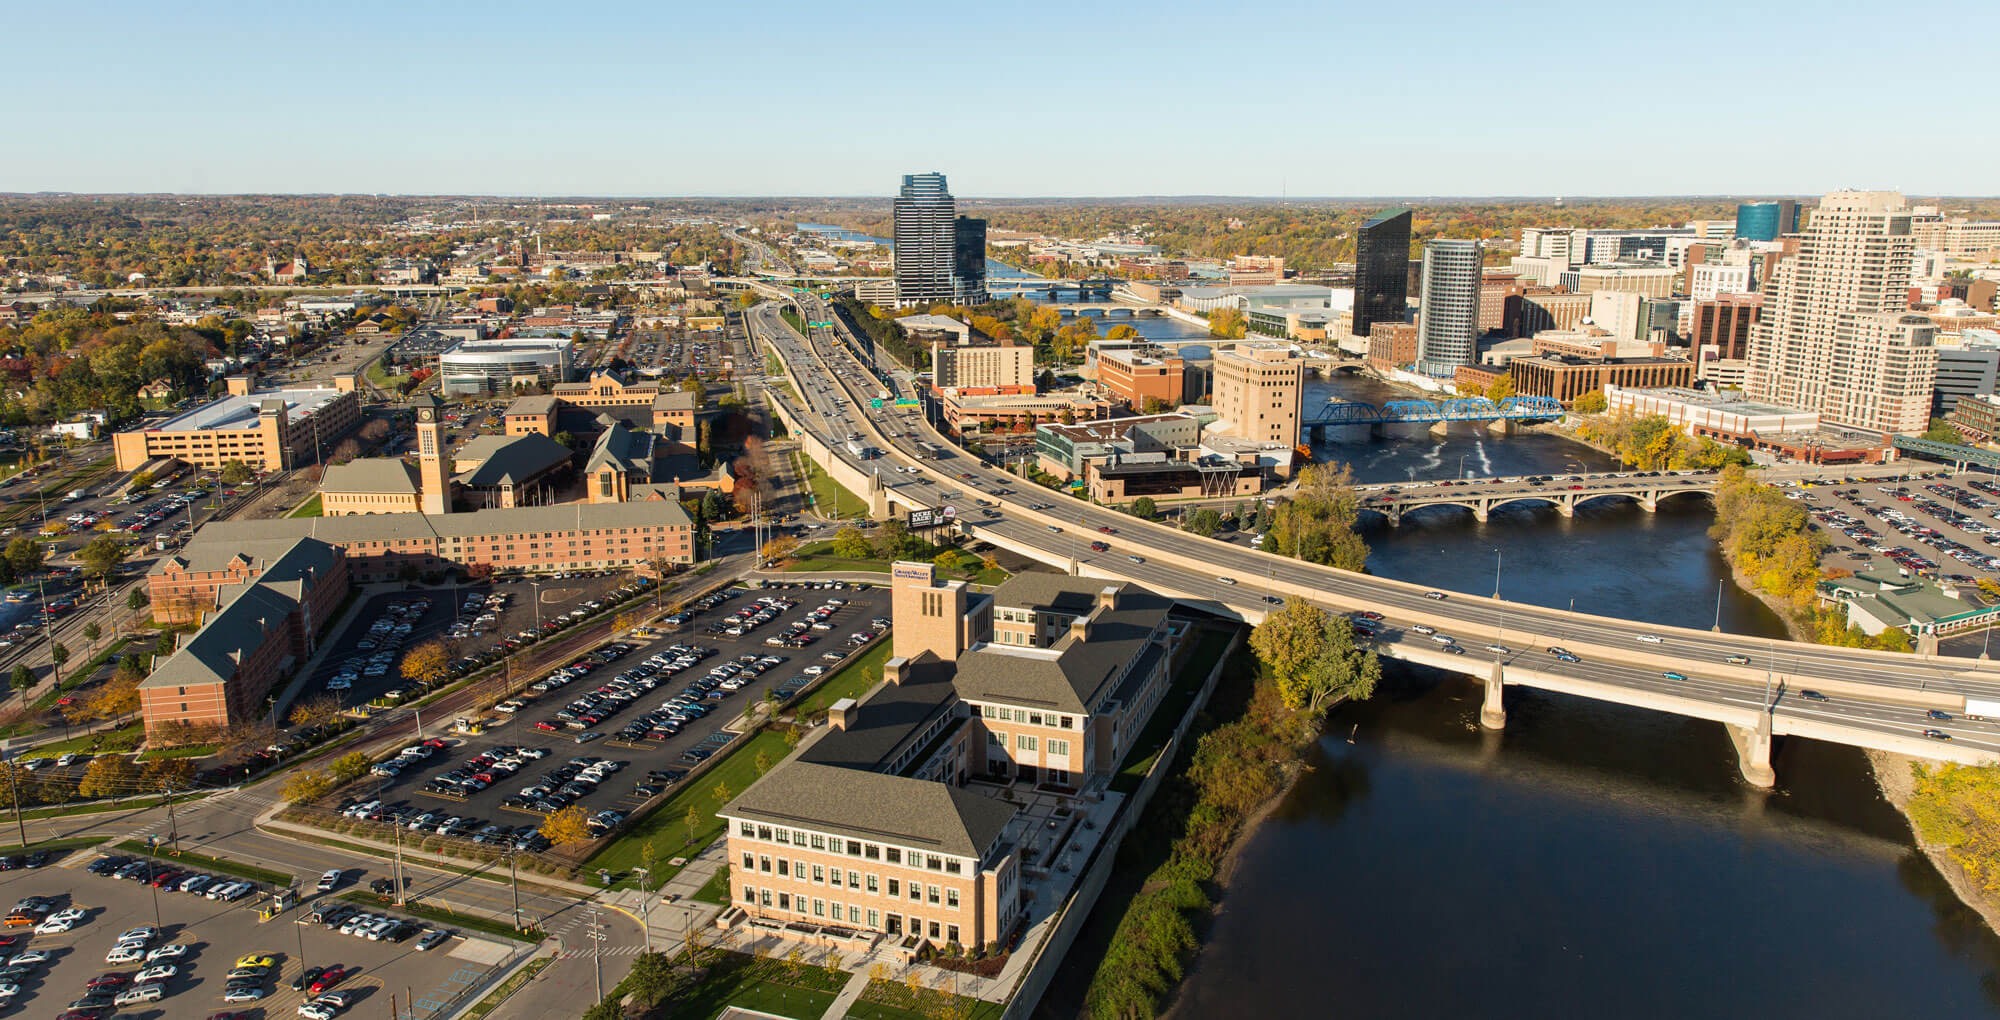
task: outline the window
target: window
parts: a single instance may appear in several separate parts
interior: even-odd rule
[[[745,822],[739,822],[739,835],[748,838],[754,838],[756,835],[756,829],[751,823]]]
[[[836,867],[829,869],[829,882],[831,885],[838,886],[842,884],[842,874],[840,868]]]
[[[819,834],[813,834],[810,838],[810,844],[812,849],[819,850],[825,849],[825,837]]]
[[[900,881],[894,877],[887,879],[887,895],[894,897],[900,895]]]
[[[934,905],[939,903],[941,898],[940,888],[936,885],[929,885],[927,888],[927,901]]]
[[[959,891],[955,888],[950,888],[946,890],[946,904],[949,908],[956,909],[960,906],[960,896]],[[956,942],[956,935],[952,938]]]
[[[874,894],[879,892],[878,883],[878,877],[872,873],[866,876],[866,889],[868,893]]]
[[[744,889],[743,898],[745,902],[755,904],[758,892],[752,887],[746,886]]]
[[[1033,751],[1037,749],[1037,738],[1026,734],[1016,734],[1016,749],[1022,751]]]
[[[772,891],[769,889],[764,889],[760,891],[760,905],[767,908],[772,906]]]
[[[778,859],[776,863],[777,865],[777,874],[781,877],[785,877],[789,875],[788,868],[789,862],[784,859]]]
[[[850,904],[847,908],[848,918],[849,922],[857,924],[861,923],[862,919],[862,912],[861,908]]]
[[[789,831],[781,829],[776,831],[775,840],[778,844],[790,845],[790,838]]]
[[[742,855],[743,867],[746,872],[755,870],[754,856],[747,852]]]
[[[1047,741],[1046,750],[1048,755],[1052,757],[1067,757],[1069,753],[1069,741],[1061,739],[1051,739]]]
[[[770,873],[772,870],[772,861],[770,857],[762,855],[759,859],[759,866],[758,870],[764,873]]]
[[[920,902],[922,898],[922,883],[912,882],[908,884],[909,898],[914,902]]]
[[[812,881],[819,884],[824,884],[825,876],[824,868],[820,865],[814,864],[811,869]]]
[[[945,862],[945,869],[946,873],[956,875],[961,873],[961,862],[955,859],[950,859]]]
[[[861,877],[860,873],[850,869],[847,872],[847,887],[850,889],[857,889],[860,887]]]
[[[952,944],[958,944],[960,939],[959,930],[959,925],[947,925],[947,941]]]
[[[790,909],[790,898],[789,893],[779,892],[777,907],[782,910]]]
[[[816,916],[825,917],[825,901],[821,899],[816,898],[811,901],[812,907],[812,913]]]
[[[869,928],[876,929],[881,929],[880,915],[879,910],[871,909],[866,912],[866,923]]]
[[[892,848],[885,848],[885,858],[887,863],[901,863],[901,849],[890,847]]]

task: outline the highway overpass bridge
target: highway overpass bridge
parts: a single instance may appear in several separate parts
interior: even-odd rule
[[[1735,739],[1745,780],[1761,786],[1772,785],[1771,742],[1788,734],[1965,763],[2000,763],[2000,723],[1962,719],[1967,697],[2000,698],[2000,671],[1987,661],[1835,648],[1626,621],[1459,593],[1428,592],[1409,583],[1327,568],[1202,539],[1041,489],[962,454],[936,462],[919,457],[915,442],[943,443],[916,413],[863,414],[863,397],[827,368],[828,359],[840,359],[849,376],[858,372],[850,339],[808,342],[790,330],[768,305],[752,311],[751,326],[779,350],[799,398],[771,390],[766,395],[780,419],[835,479],[866,498],[878,519],[916,507],[955,507],[960,529],[973,537],[1076,575],[1131,581],[1199,607],[1256,623],[1283,600],[1302,599],[1336,612],[1380,612],[1386,619],[1376,648],[1385,656],[1466,674],[1484,684],[1481,723],[1504,728],[1506,687],[1532,687],[1721,722]],[[835,440],[861,431],[885,455],[862,461]],[[1929,739],[1924,731],[1942,728],[1952,740]],[[1932,709],[1953,715],[1949,722],[1929,719]],[[995,504],[989,517],[978,501]]]

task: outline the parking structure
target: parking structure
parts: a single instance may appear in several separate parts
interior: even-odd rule
[[[456,836],[483,845],[538,851],[548,848],[537,832],[548,812],[582,803],[600,833],[670,791],[687,772],[733,739],[723,727],[769,690],[786,698],[880,640],[888,627],[888,590],[828,582],[823,589],[800,582],[791,587],[721,591],[669,619],[658,634],[600,646],[525,686],[517,696],[501,701],[494,713],[505,721],[477,735],[416,741],[374,769],[375,786],[339,805],[341,814],[400,826],[406,833]]]
[[[230,1011],[253,1017],[303,1016],[325,1020],[351,1012],[384,1010],[390,996],[408,988],[441,1005],[485,976],[490,962],[505,957],[504,947],[482,946],[485,952],[459,952],[465,941],[456,932],[434,937],[424,924],[397,917],[349,931],[308,921],[315,904],[310,902],[261,918],[270,901],[263,886],[226,876],[180,870],[173,863],[76,851],[59,866],[0,875],[0,898],[42,918],[42,923],[9,926],[0,937],[13,941],[0,949],[0,997],[11,1012],[61,1014],[73,1007],[98,1016],[131,1015],[168,1020],[199,1020]],[[321,968],[319,992],[311,980],[299,980],[312,968]],[[300,1008],[333,993],[319,1008]],[[46,923],[50,918],[68,918],[69,925]],[[428,937],[431,949],[417,948]]]

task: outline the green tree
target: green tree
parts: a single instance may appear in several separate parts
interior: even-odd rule
[[[129,591],[126,601],[128,608],[135,612],[145,607],[149,601],[148,595],[144,589],[136,586]]]
[[[1286,707],[1318,720],[1332,704],[1341,699],[1363,700],[1371,696],[1382,674],[1377,655],[1356,645],[1351,620],[1343,615],[1333,615],[1302,600],[1295,600],[1271,615],[1251,633],[1251,646],[1270,674]]]
[[[1204,537],[1212,537],[1222,526],[1221,516],[1217,511],[1207,508],[1201,508],[1187,514],[1182,529]]]
[[[367,774],[373,763],[366,754],[355,750],[336,759],[329,766],[330,774],[337,785],[342,785]]]
[[[1928,429],[1922,435],[1923,439],[1934,442],[1952,444],[1964,444],[1964,438],[1950,422],[1943,418],[1931,418]]]
[[[220,481],[224,484],[232,485],[239,484],[249,481],[253,476],[253,472],[249,465],[240,459],[230,459],[222,465],[219,475]]]
[[[886,559],[892,559],[908,552],[911,542],[911,537],[906,525],[900,520],[891,518],[879,529],[876,547],[881,556]]]
[[[836,534],[832,541],[831,550],[835,556],[844,559],[865,560],[871,558],[874,551],[867,538],[860,530],[852,526],[843,526]]]
[[[102,634],[102,629],[97,622],[91,621],[82,628],[81,632],[93,647]]]
[[[4,554],[6,561],[17,577],[28,577],[41,569],[45,561],[45,551],[39,542],[23,534],[14,538],[7,545]]]
[[[1155,518],[1158,512],[1156,503],[1151,497],[1141,496],[1134,500],[1129,508],[1129,513],[1133,516],[1151,520]]]
[[[128,554],[128,550],[122,543],[108,535],[100,535],[85,545],[76,555],[84,567],[86,576],[104,578],[115,572]]]
[[[52,644],[50,651],[51,658],[57,666],[63,665],[70,657],[70,650],[63,644],[59,642]]]
[[[36,681],[32,671],[24,664],[18,664],[13,667],[10,676],[10,685],[13,690],[19,692],[26,692],[34,686]]]

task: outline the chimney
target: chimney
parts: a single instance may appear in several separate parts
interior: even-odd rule
[[[900,686],[904,672],[909,663],[908,657],[896,656],[885,661],[883,669],[883,678],[888,684]]]
[[[1114,610],[1118,608],[1121,589],[1119,586],[1107,586],[1099,590],[1096,599],[1096,604],[1099,609],[1106,610]]]
[[[239,396],[247,396],[251,391],[254,382],[248,374],[228,376],[226,380],[227,391],[230,395]]]
[[[853,698],[841,698],[828,708],[828,721],[834,729],[846,731],[852,728],[857,722],[858,703]]]
[[[1091,628],[1091,616],[1087,614],[1075,618],[1071,621],[1069,632],[1079,643],[1088,641]]]

